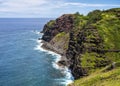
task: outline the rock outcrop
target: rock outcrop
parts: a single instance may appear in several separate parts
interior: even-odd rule
[[[68,50],[69,37],[69,33],[73,26],[73,19],[74,21],[73,15],[69,14],[64,14],[64,15],[56,19],[57,20],[52,20],[45,25],[43,31],[42,31],[44,34],[42,38],[45,42],[44,41],[43,47],[47,49],[51,50],[62,55],[63,56],[65,56],[66,52],[67,48]]]
[[[57,35],[58,33],[62,32],[66,32],[67,33],[72,29],[73,25],[73,16],[70,14],[64,14],[64,15],[60,17],[55,20],[52,20],[46,24],[45,25],[43,31],[42,31],[44,34],[42,38],[44,40],[48,42],[52,40],[51,39]]]
[[[45,25],[43,31],[42,31],[44,34],[42,38],[45,42],[43,45],[44,48],[51,50],[62,55],[63,56],[63,60],[58,63],[60,64],[67,65],[71,70],[74,77],[77,79],[84,76],[88,75],[92,72],[98,68],[101,68],[114,62],[120,61],[118,58],[120,55],[119,51],[120,51],[120,26],[120,9],[118,8],[114,9],[111,9],[106,11],[102,11],[96,10],[92,12],[91,12],[86,16],[80,15],[79,13],[71,14],[66,14],[60,17],[55,20],[52,20]]]

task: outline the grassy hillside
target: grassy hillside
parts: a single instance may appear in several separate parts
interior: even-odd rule
[[[82,68],[86,68],[88,76],[82,77],[79,79],[75,80],[75,86],[119,86],[120,84],[120,69],[119,65],[120,59],[120,8],[115,8],[117,9],[111,9],[106,11],[102,11],[96,10],[92,12],[91,12],[86,16],[86,20],[83,21],[87,21],[85,25],[82,28],[83,30],[88,28],[95,29],[92,31],[88,31],[84,33],[86,34],[87,32],[86,39],[87,42],[83,42],[84,48],[91,48],[91,50],[86,50],[84,53],[78,54],[82,56],[80,56],[80,65]],[[113,65],[117,67],[114,68],[109,68],[112,69],[108,71],[108,70],[103,72],[103,70],[106,70],[106,67],[111,66],[109,65],[114,63],[117,63]],[[99,38],[101,38],[101,42],[100,42],[96,44],[95,42],[100,41]],[[78,27],[80,26],[79,24]],[[97,34],[98,36],[95,35]],[[96,29],[96,33],[95,31]],[[98,41],[97,39],[98,37]]]
[[[51,50],[56,51],[62,55],[67,58],[67,61],[63,61],[68,63],[71,70],[71,72],[76,80],[75,83],[76,86],[113,86],[112,82],[114,82],[114,86],[119,86],[120,76],[120,70],[119,66],[120,58],[120,8],[112,8],[114,9],[104,10],[106,11],[95,10],[89,13],[85,16],[78,13],[78,12],[74,14],[65,14],[53,21],[48,22],[45,26],[43,32],[44,34],[42,38],[44,40],[51,44],[48,48],[50,47]],[[112,65],[112,66],[109,65],[113,64]]]
[[[120,67],[116,67],[115,69],[107,71],[102,71],[106,68],[99,70],[97,70],[97,71],[93,73],[88,76],[85,77],[77,80],[75,80],[75,86],[120,86]]]

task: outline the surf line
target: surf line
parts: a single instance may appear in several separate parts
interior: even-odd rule
[[[58,65],[58,63],[61,59],[61,55],[49,50],[42,48],[43,43],[44,44],[42,40],[37,40],[37,44],[38,44],[35,48],[35,50],[39,50],[43,52],[46,52],[47,54],[51,54],[51,55],[56,57],[54,61],[53,63],[52,61],[52,64],[54,68],[59,70],[65,75],[64,80],[63,78],[61,83],[66,85],[67,86],[69,84],[73,83],[74,79],[74,78],[71,73],[71,69],[70,71],[69,68],[66,66],[62,67]]]

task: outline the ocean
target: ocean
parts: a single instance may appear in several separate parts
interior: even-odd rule
[[[68,68],[61,68],[55,63],[60,59],[60,55],[57,54],[53,52],[42,49],[41,46],[42,45],[41,40],[39,40],[37,39],[42,37],[42,34],[38,33],[43,29],[44,24],[48,22],[51,19],[45,18],[47,19],[41,18],[19,18],[0,18],[0,86],[65,86],[73,81],[73,78]]]

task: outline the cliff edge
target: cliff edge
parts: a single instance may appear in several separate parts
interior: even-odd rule
[[[79,14],[78,12],[74,14],[65,14],[55,20],[52,20],[45,25],[43,31],[42,31],[44,34],[42,38],[44,41],[43,47],[47,49],[51,50],[62,55],[66,63],[64,64],[67,64],[71,70],[72,73],[75,78],[75,79],[79,79],[80,77],[87,76],[99,69],[101,69],[111,64],[115,63],[119,63],[120,59],[120,8],[113,8],[115,9],[110,9],[105,11],[95,10],[91,12],[86,16]]]

